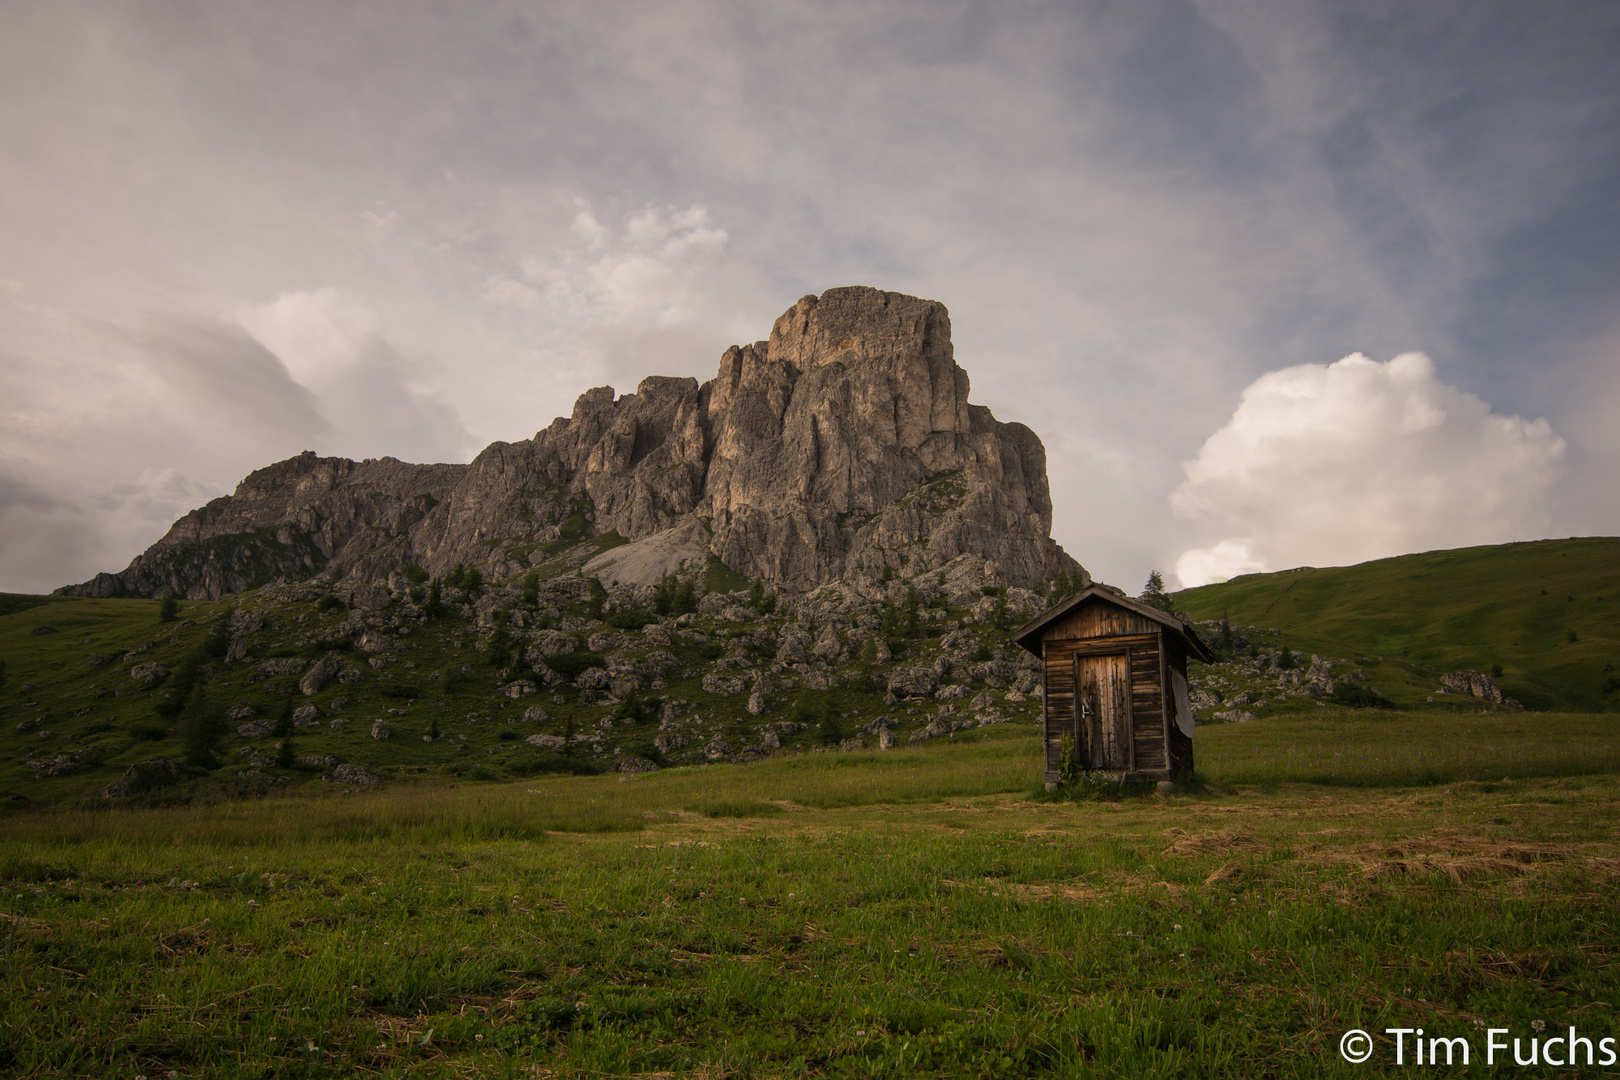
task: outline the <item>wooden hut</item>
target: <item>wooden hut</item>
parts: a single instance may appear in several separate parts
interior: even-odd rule
[[[1071,739],[1078,768],[1116,773],[1127,779],[1160,780],[1190,777],[1193,769],[1192,737],[1195,725],[1187,688],[1188,657],[1210,664],[1214,657],[1186,622],[1103,585],[1093,585],[1042,614],[1014,633],[1016,642],[1043,660],[1045,779],[1049,791],[1060,781],[1064,737]]]

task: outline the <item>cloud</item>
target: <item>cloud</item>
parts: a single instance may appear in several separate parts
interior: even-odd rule
[[[1545,535],[1548,492],[1560,475],[1565,445],[1545,420],[1495,414],[1483,399],[1440,382],[1429,357],[1411,352],[1379,364],[1358,353],[1330,365],[1302,365],[1264,374],[1247,388],[1230,420],[1204,442],[1195,459],[1183,464],[1186,479],[1169,497],[1174,514],[1222,538],[1215,544],[1182,552],[1175,573],[1185,587],[1244,573],[1307,564],[1347,564],[1424,549],[1505,542]]]
[[[258,342],[277,356],[319,400],[322,413],[331,421],[332,431],[319,442],[324,451],[358,458],[392,456],[414,461],[460,461],[478,447],[454,408],[444,396],[413,381],[411,367],[385,337],[381,318],[372,310],[332,287],[283,293],[267,304],[237,306],[236,317]]]
[[[712,271],[726,247],[730,236],[713,222],[709,210],[696,204],[682,211],[672,206],[647,206],[629,215],[617,231],[600,223],[588,206],[581,205],[567,234],[574,243],[546,255],[528,255],[518,259],[518,266],[488,277],[481,293],[482,302],[491,306],[535,310],[603,326],[633,323],[668,326],[702,318],[714,304]]]

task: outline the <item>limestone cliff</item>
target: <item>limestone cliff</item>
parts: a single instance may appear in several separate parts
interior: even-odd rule
[[[701,573],[714,557],[736,572],[796,591],[839,580],[861,584],[946,570],[956,579],[1041,589],[1056,575],[1084,573],[1050,538],[1052,511],[1042,443],[1026,426],[997,422],[987,409],[968,403],[969,377],[954,361],[948,313],[941,303],[854,286],[803,298],[776,321],[768,340],[726,350],[714,381],[651,377],[622,397],[606,386],[581,395],[571,413],[525,441],[492,444],[468,465],[411,465],[388,459],[357,462],[305,454],[252,473],[233,493],[189,514],[122,572],[58,591],[74,595],[177,595],[212,598],[269,580],[301,580],[323,573],[370,582],[415,564],[438,576],[458,564],[480,566],[497,579],[540,565],[555,573],[565,564],[626,581],[646,581],[681,567]]]

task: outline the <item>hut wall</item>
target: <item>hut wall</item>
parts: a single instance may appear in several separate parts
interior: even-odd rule
[[[1136,772],[1164,772],[1170,768],[1165,745],[1165,705],[1162,677],[1161,639],[1158,625],[1133,613],[1095,602],[1049,628],[1043,636],[1045,667],[1046,773],[1054,778],[1060,767],[1062,736],[1075,734],[1075,712],[1074,657],[1079,654],[1115,653],[1130,650],[1132,737]],[[1075,640],[1082,635],[1092,640]]]

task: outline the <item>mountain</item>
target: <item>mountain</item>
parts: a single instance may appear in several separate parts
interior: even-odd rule
[[[417,567],[438,578],[463,564],[499,581],[538,567],[546,577],[575,570],[628,584],[652,584],[669,572],[699,577],[718,569],[798,593],[838,581],[860,586],[942,572],[950,588],[965,594],[993,585],[1044,591],[1051,580],[1085,580],[1085,571],[1050,538],[1052,511],[1043,443],[1032,431],[969,402],[969,376],[955,361],[944,304],[860,286],[802,298],[775,322],[768,340],[726,349],[714,380],[649,376],[629,395],[602,386],[580,395],[572,411],[526,441],[491,444],[469,464],[414,465],[387,458],[355,461],[306,453],[253,472],[230,494],[186,515],[123,571],[57,590],[61,596],[214,598],[270,583],[325,579],[378,585]]]

